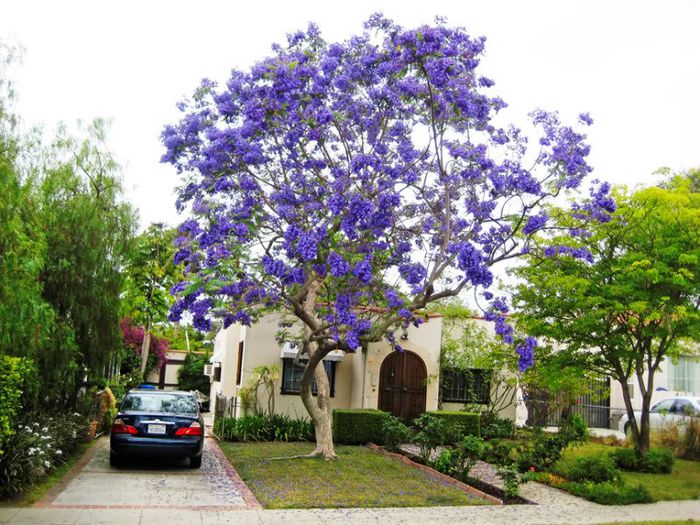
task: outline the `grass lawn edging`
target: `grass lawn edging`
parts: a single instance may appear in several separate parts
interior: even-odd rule
[[[386,450],[382,447],[371,443],[366,446],[389,457],[399,460],[408,465],[423,471],[448,483],[471,495],[485,500],[496,505],[504,505],[503,500],[464,483],[452,477],[442,473],[426,465],[414,461],[403,454],[391,452]]]

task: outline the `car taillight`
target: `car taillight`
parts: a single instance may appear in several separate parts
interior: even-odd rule
[[[183,427],[178,429],[175,434],[177,436],[201,436],[203,433],[203,429],[200,423],[195,421],[188,427]]]
[[[111,429],[112,434],[129,434],[134,435],[138,433],[138,431],[135,427],[131,425],[125,424],[121,418],[116,418],[113,423],[112,430]]]

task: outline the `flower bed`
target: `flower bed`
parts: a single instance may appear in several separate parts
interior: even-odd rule
[[[26,490],[43,478],[66,460],[85,440],[88,429],[88,419],[78,413],[61,414],[57,416],[40,413],[29,413],[18,422],[13,433],[6,441],[3,453],[0,457],[0,499],[10,498]]]

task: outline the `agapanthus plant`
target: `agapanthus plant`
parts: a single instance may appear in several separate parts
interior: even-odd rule
[[[385,338],[398,349],[394,329],[422,322],[421,312],[431,303],[474,289],[482,294],[502,338],[517,345],[504,316],[508,306],[488,292],[493,283],[492,265],[526,253],[530,237],[547,227],[546,202],[561,193],[578,188],[590,171],[585,135],[560,123],[556,113],[534,111],[531,122],[541,131],[533,152],[520,129],[495,125],[494,118],[507,104],[490,93],[493,82],[477,73],[485,42],[438,20],[435,25],[406,29],[377,14],[366,21],[365,32],[340,43],[326,43],[315,25],[288,36],[287,45],[273,45],[273,53],[246,71],[234,70],[225,87],[206,80],[181,107],[184,115],[179,123],[165,128],[162,137],[167,150],[163,160],[174,165],[182,179],[176,207],[190,216],[181,224],[176,261],[187,263],[188,280],[172,290],[180,296],[171,310],[171,321],[191,311],[196,328],[207,330],[212,317],[222,317],[225,326],[238,322],[249,325],[268,309],[286,310],[304,327],[300,350],[308,356],[300,393],[316,427],[318,455],[334,456],[328,407],[328,380],[320,361],[332,350],[354,351],[365,344]],[[532,361],[533,339],[517,346],[524,367]],[[310,384],[315,376],[319,396],[312,396]],[[599,213],[593,203],[580,213]],[[580,124],[590,125],[590,118],[583,113]]]

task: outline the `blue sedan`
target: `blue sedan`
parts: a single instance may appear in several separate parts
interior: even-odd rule
[[[122,464],[124,458],[132,456],[169,458],[178,459],[189,458],[189,467],[198,469],[201,465],[204,436],[204,427],[196,399],[192,393],[175,391],[133,390],[124,397],[112,426],[110,444],[110,465],[115,466]]]

